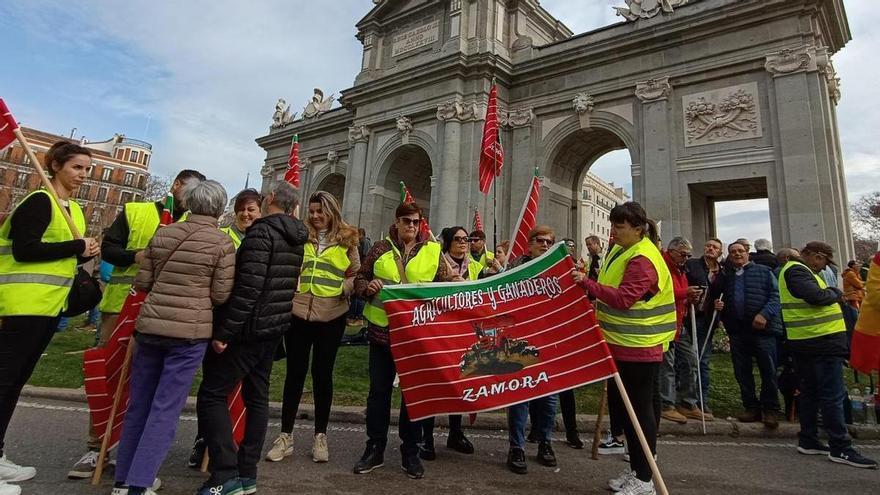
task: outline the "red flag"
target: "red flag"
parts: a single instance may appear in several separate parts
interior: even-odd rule
[[[20,128],[2,98],[0,98],[0,152],[17,139],[13,131]]]
[[[419,230],[422,239],[431,239],[434,237],[431,231],[427,217],[422,216],[422,219]],[[404,182],[401,180],[400,185],[401,203],[416,203]]]
[[[240,381],[239,383],[227,397],[227,403],[231,421],[233,434],[233,439],[236,445],[240,445],[244,438],[246,422],[246,409],[243,401],[242,392],[242,385]]]
[[[473,230],[478,230],[483,231],[484,229],[480,214],[478,209],[475,209],[475,211],[473,219]]]
[[[511,261],[528,252],[528,232],[535,227],[537,222],[538,204],[540,191],[540,187],[537,168],[536,168],[531,187],[523,205],[518,222],[513,243],[509,255]]]
[[[168,225],[174,222],[173,218],[174,202],[174,198],[171,192],[169,192],[166,197],[166,199],[160,219],[160,226]]]
[[[850,364],[856,370],[869,374],[874,370],[880,370],[880,252],[877,252],[871,261],[865,286],[866,292],[852,338]]]
[[[479,162],[479,191],[487,195],[495,177],[500,176],[503,164],[503,152],[498,131],[497,108],[497,86],[493,83],[489,96],[486,119],[484,125],[482,143],[482,149]]]
[[[299,146],[298,135],[294,135],[292,144],[289,152],[288,165],[289,168],[285,174],[285,180],[296,188],[300,188],[300,177],[299,154]]]

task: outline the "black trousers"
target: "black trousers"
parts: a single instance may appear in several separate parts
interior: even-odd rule
[[[197,408],[198,418],[209,451],[211,477],[206,484],[215,486],[237,476],[249,478],[257,478],[257,464],[260,459],[268,423],[269,381],[273,363],[273,356],[281,338],[272,341],[231,344],[219,355],[211,349],[207,351],[203,367],[203,378],[198,394]],[[227,396],[240,380],[242,384],[242,397],[247,410],[244,439],[236,452],[227,401]]]
[[[570,389],[559,393],[559,408],[561,412],[566,433],[577,432],[576,413],[576,405],[574,389]],[[539,403],[535,401],[529,401],[529,414],[531,431],[539,431],[535,422],[540,416]]]
[[[641,427],[651,450],[650,455],[654,455],[656,451],[656,443],[657,431],[655,415],[655,398],[660,362],[652,362],[648,363],[616,361],[620,376]],[[621,418],[630,456],[630,466],[640,480],[649,481],[652,477],[652,471],[636,434],[634,426],[627,413],[620,391],[615,382],[611,379],[608,389],[608,396],[609,414]]]
[[[420,426],[421,434],[420,440],[423,441],[433,437],[433,433],[435,426],[435,417],[430,417],[418,422]],[[462,433],[462,415],[448,415],[448,421],[450,433]]]
[[[5,436],[22,389],[29,379],[37,363],[54,335],[60,317],[30,316],[8,316],[3,318],[0,324],[0,457],[3,453]]]
[[[370,386],[367,400],[366,425],[368,439],[367,446],[378,446],[383,452],[387,444],[387,438],[390,422],[390,413],[393,383],[396,372],[395,365],[389,347],[373,343],[369,344],[369,368]],[[417,454],[421,428],[420,422],[413,422],[409,420],[405,402],[401,399],[398,430],[402,442],[401,451],[402,456]]]

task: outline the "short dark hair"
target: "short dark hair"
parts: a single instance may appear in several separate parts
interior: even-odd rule
[[[719,248],[723,248],[724,244],[723,243],[719,238],[713,237],[711,238],[710,238],[705,242],[716,242],[719,246]]]
[[[66,141],[58,141],[52,145],[46,153],[45,158],[45,164],[51,176],[56,172],[52,167],[53,162],[61,168],[75,155],[85,155],[91,158],[92,154],[90,150],[82,146]]]
[[[400,218],[405,216],[414,214],[418,214],[421,219],[422,215],[422,212],[420,208],[417,204],[413,202],[407,203],[402,203],[396,208],[395,213],[395,218]]]
[[[195,170],[188,169],[184,169],[179,172],[175,178],[175,181],[179,181],[184,182],[188,179],[194,178],[200,181],[206,181],[206,176],[199,172]]]
[[[455,234],[460,231],[464,231],[467,236],[467,231],[464,227],[460,226],[450,227],[444,228],[441,234],[442,244],[444,251],[448,251],[454,240]]]
[[[857,263],[858,262],[854,260],[850,260],[847,264],[848,267],[850,268],[854,267]]]
[[[262,201],[262,195],[254,189],[250,188],[243,190],[236,195],[233,206],[233,211],[236,212],[242,211],[248,202],[256,202],[259,207]]]
[[[641,228],[643,232],[647,232],[647,226],[648,220],[647,215],[644,209],[638,202],[630,201],[616,206],[612,209],[609,215],[609,219],[611,223],[627,223],[632,226],[637,228]]]
[[[728,253],[732,247],[736,245],[738,245],[740,246],[748,252],[748,248],[744,243],[740,242],[731,242],[727,247]]]
[[[475,229],[468,235],[473,238],[477,238],[481,240],[486,240],[486,236],[484,231],[483,230]]]

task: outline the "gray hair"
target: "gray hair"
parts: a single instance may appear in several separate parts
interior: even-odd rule
[[[280,181],[273,187],[272,192],[273,198],[272,203],[275,207],[280,209],[289,215],[300,203],[300,194],[292,185],[285,181]]]
[[[184,191],[184,203],[192,214],[209,216],[215,218],[220,217],[224,212],[228,198],[225,190],[219,182],[213,180],[199,181],[195,180],[187,182]]]
[[[754,242],[754,246],[756,250],[761,250],[772,251],[772,244],[770,240],[763,238],[758,239]]]
[[[676,236],[668,243],[667,250],[677,250],[679,249],[687,251],[693,251],[692,245],[689,240],[685,238],[680,236]]]

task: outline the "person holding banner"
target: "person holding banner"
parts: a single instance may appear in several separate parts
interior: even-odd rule
[[[421,239],[419,232],[422,219],[420,208],[414,202],[400,204],[395,211],[395,223],[391,226],[387,237],[375,243],[366,257],[355,280],[355,294],[367,300],[363,315],[368,321],[370,391],[367,400],[366,423],[368,440],[365,451],[352,470],[357,474],[368,473],[384,465],[384,455],[389,427],[392,392],[396,369],[391,350],[388,321],[379,293],[384,285],[404,283],[444,282],[450,279],[446,263],[441,260],[441,248],[438,243]],[[402,467],[410,478],[416,479],[424,477],[424,469],[418,456],[419,450],[420,424],[409,421],[405,402],[401,401],[398,430],[401,440]]]
[[[101,245],[103,259],[114,266],[109,283],[105,287],[99,309],[101,313],[98,347],[105,347],[115,328],[118,317],[144,256],[144,250],[159,227],[161,217],[166,205],[164,201],[126,203],[104,236]],[[87,444],[87,452],[76,462],[68,473],[68,479],[84,479],[92,477],[97,465],[101,441],[89,417],[89,436]],[[183,218],[186,210],[183,205],[183,190],[191,183],[205,181],[205,176],[196,170],[182,170],[174,180],[169,194],[173,199],[173,220],[177,221]]]
[[[557,395],[548,396],[517,404],[508,407],[508,413],[509,449],[507,463],[508,469],[517,474],[526,474],[528,469],[525,460],[525,430],[528,418],[532,414],[533,431],[537,431],[538,449],[536,460],[545,466],[552,467],[557,465],[557,459],[551,445],[551,435],[555,427]],[[527,233],[529,253],[521,256],[511,263],[510,267],[514,268],[530,261],[545,253],[555,242],[555,235],[552,229],[540,224]]]
[[[630,456],[630,469],[607,483],[613,491],[627,495],[651,495],[656,493],[647,455],[655,455],[657,430],[654,403],[658,374],[663,358],[663,346],[674,339],[677,330],[674,292],[672,278],[655,241],[650,238],[647,214],[638,202],[627,202],[613,208],[609,216],[615,243],[600,270],[598,281],[593,281],[581,272],[573,271],[575,281],[584,285],[590,297],[595,297],[597,317],[618,369],[619,373],[651,452],[644,452],[631,419],[626,413],[621,393],[615,382],[609,382],[608,393],[609,413],[623,419],[626,438]]]
[[[464,227],[457,226],[445,229],[441,235],[444,252],[444,256],[452,269],[452,281],[477,280],[483,271],[483,265],[468,255],[468,248],[469,236]],[[464,434],[462,427],[462,415],[448,415],[449,434],[446,447],[464,454],[471,454],[475,451],[473,445]],[[433,433],[436,418],[431,417],[422,421],[422,441],[420,446],[419,457],[425,460],[432,460],[436,458]]]
[[[195,373],[201,364],[213,332],[213,308],[227,302],[233,287],[235,264],[235,250],[229,237],[217,229],[217,220],[226,206],[227,194],[219,182],[207,181],[188,184],[184,192],[185,203],[191,213],[187,221],[173,224],[158,231],[145,249],[134,285],[136,289],[148,293],[136,323],[136,347],[131,365],[130,398],[119,446],[114,489],[126,490],[128,495],[151,493],[157,473],[173,441],[180,414],[188,396]]]
[[[0,495],[15,495],[21,491],[19,487],[5,482],[29,480],[37,474],[35,468],[20,466],[9,460],[4,449],[5,435],[21,391],[53,336],[62,312],[66,305],[78,264],[99,254],[100,246],[95,238],[76,239],[61,213],[61,208],[66,208],[80,232],[85,231],[86,224],[81,207],[71,198],[85,180],[91,164],[91,153],[88,149],[62,140],[49,148],[45,160],[57,198],[46,189],[38,189],[26,196],[0,227],[0,336]]]
[[[333,397],[333,371],[337,353],[346,325],[346,315],[349,309],[348,298],[353,289],[355,276],[360,267],[357,230],[342,219],[338,201],[327,191],[317,191],[309,197],[307,226],[310,240],[305,244],[303,266],[297,292],[293,299],[293,319],[284,339],[287,356],[287,373],[285,377],[281,432],[265,458],[276,463],[293,453],[293,429],[311,359],[312,388],[314,397],[315,415],[312,455],[314,462],[329,462],[329,454],[326,435]]]

